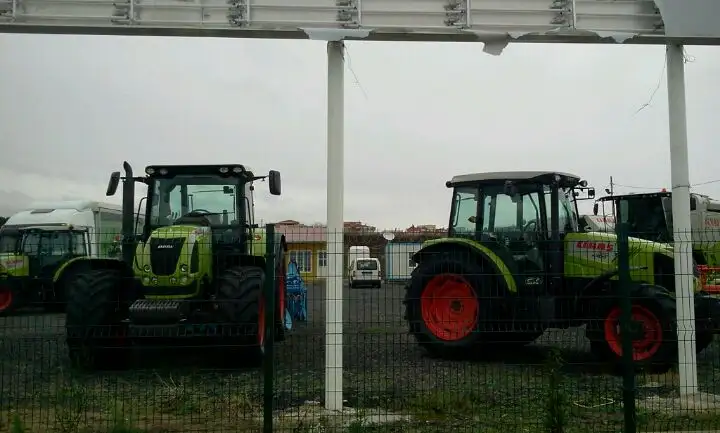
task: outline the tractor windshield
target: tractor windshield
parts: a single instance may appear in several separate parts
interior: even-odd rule
[[[20,232],[16,229],[7,229],[0,231],[0,254],[5,253],[15,253],[19,248],[19,243],[21,236]]]
[[[22,241],[22,253],[29,256],[64,256],[69,254],[74,255],[87,255],[84,239],[84,233],[80,232],[64,230],[60,231],[32,230],[24,233]]]
[[[212,226],[225,226],[238,223],[243,216],[240,210],[246,207],[243,185],[245,183],[234,177],[180,175],[170,178],[158,178],[153,180],[151,199],[151,210],[150,221],[152,226],[161,226],[170,225],[176,220],[192,212],[206,216]]]
[[[628,205],[626,218],[630,225],[630,236],[658,242],[672,242],[672,208],[671,197],[664,197],[660,195],[648,196],[650,195],[638,195],[634,197],[631,195],[625,195],[622,199],[627,201]]]

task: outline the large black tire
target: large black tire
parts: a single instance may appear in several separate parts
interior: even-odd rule
[[[263,269],[255,266],[240,266],[225,270],[218,278],[218,293],[217,300],[224,325],[238,331],[223,334],[222,347],[230,352],[242,352],[244,358],[254,364],[262,362],[265,346],[263,324],[264,326],[265,308],[263,294],[263,288],[265,277]]]
[[[634,309],[638,307],[649,311],[657,318],[661,330],[659,334],[661,338],[657,340],[652,355],[634,361],[633,368],[638,371],[644,371],[654,373],[665,373],[678,363],[678,348],[676,314],[676,302],[673,294],[664,287],[646,284],[634,286],[631,292],[631,302]],[[612,370],[619,373],[623,369],[622,350],[613,350],[612,345],[608,340],[604,330],[605,322],[612,311],[619,308],[621,302],[617,297],[606,300],[599,300],[599,307],[594,315],[597,319],[588,323],[586,330],[586,337],[590,340],[591,350],[599,360],[608,364]],[[698,332],[695,352],[700,353],[712,343],[713,339],[712,333],[706,332]]]
[[[473,256],[448,253],[441,256],[429,257],[420,263],[412,273],[410,281],[407,286],[404,300],[405,308],[405,319],[408,323],[410,332],[416,340],[430,355],[443,358],[457,358],[471,356],[477,354],[475,349],[477,345],[503,341],[503,337],[508,335],[501,327],[504,311],[506,291],[502,278],[489,266],[479,262]],[[421,298],[426,291],[436,291],[435,284],[436,278],[448,278],[453,280],[451,284],[469,294],[464,300],[452,301],[460,303],[455,307],[449,302],[447,308],[461,311],[468,307],[468,314],[461,320],[466,321],[464,331],[453,336],[446,334],[444,338],[439,335],[438,328],[441,324],[425,317],[429,315],[427,309],[424,316]],[[520,344],[528,344],[534,338],[530,338]],[[445,283],[442,290],[449,286]]]
[[[129,356],[124,328],[121,322],[125,305],[122,300],[120,271],[107,269],[93,270],[73,275],[67,282],[66,288],[69,294],[66,305],[66,341],[71,362],[77,367],[96,369],[114,369],[127,367]]]
[[[639,314],[649,318],[646,323],[655,322],[647,328],[656,330],[653,336],[651,332],[644,337],[633,341],[645,341],[647,346],[644,350],[636,349],[633,353],[634,358],[633,369],[656,373],[663,373],[672,368],[677,362],[677,344],[676,303],[671,293],[664,287],[646,284],[642,284],[633,287],[631,294],[631,302],[634,315]],[[598,300],[599,307],[593,315],[598,318],[587,325],[586,336],[591,342],[591,350],[599,360],[606,363],[616,372],[621,371],[623,366],[622,350],[616,346],[622,343],[618,334],[606,333],[606,327],[611,328],[615,327],[620,307],[620,299],[615,297],[604,300]]]
[[[0,316],[10,315],[15,312],[18,307],[18,301],[17,288],[11,284],[7,283],[2,274],[0,274]]]

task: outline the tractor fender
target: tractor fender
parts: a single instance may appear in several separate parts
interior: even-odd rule
[[[133,276],[132,269],[124,262],[117,259],[102,258],[76,257],[62,264],[55,272],[53,276],[53,283],[62,282],[64,278],[81,270],[101,269],[113,269],[121,271],[125,276]]]
[[[285,277],[285,270],[286,260],[285,256],[288,250],[288,247],[285,235],[276,233],[274,245],[275,265],[276,273],[275,277],[277,278]],[[266,266],[265,245],[263,241],[261,248],[253,248],[251,254],[243,255],[239,256],[239,265],[244,266],[257,266],[264,270]],[[279,321],[284,322],[285,312],[285,307],[284,298],[284,293],[277,293],[278,306],[276,314]],[[278,290],[286,291],[286,287],[279,287]],[[284,278],[280,281],[284,282]]]
[[[606,296],[611,294],[612,288],[608,288],[606,284],[608,282],[619,274],[619,269],[615,268],[599,275],[582,287],[575,298],[574,305],[574,311],[583,311],[596,303],[586,304],[595,297]],[[630,271],[637,270],[647,269],[647,266],[636,266],[630,268]],[[645,282],[632,281],[633,285],[642,284],[647,284]],[[585,304],[583,308],[583,303]]]
[[[517,284],[514,276],[508,267],[501,258],[490,249],[477,242],[471,240],[459,238],[443,238],[428,241],[424,243],[421,249],[412,256],[413,261],[420,263],[430,255],[445,252],[456,252],[461,251],[471,256],[477,257],[479,261],[488,263],[499,276],[501,275],[509,292],[512,293],[517,293]]]
[[[604,284],[619,274],[619,269],[615,268],[615,269],[610,270],[603,273],[594,278],[584,286],[580,291],[579,296],[583,297],[589,294],[590,295],[601,294],[604,288],[605,288]],[[630,271],[637,270],[643,270],[649,268],[646,266],[634,266],[630,267]]]

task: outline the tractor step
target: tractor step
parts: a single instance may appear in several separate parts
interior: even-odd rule
[[[141,299],[134,302],[129,308],[129,322],[136,324],[159,324],[176,323],[182,320],[189,309],[188,302],[173,300],[157,300]]]
[[[133,323],[128,324],[129,337],[142,339],[165,339],[188,338],[210,338],[243,337],[245,333],[244,327],[236,325],[221,324],[215,323],[190,323],[183,321],[179,323],[155,325],[145,325]]]

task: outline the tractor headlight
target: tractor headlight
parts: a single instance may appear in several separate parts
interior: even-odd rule
[[[184,273],[187,273],[188,271],[188,266],[185,264],[181,264],[180,267],[180,271]]]
[[[165,168],[161,168],[159,171],[160,175],[164,175],[163,176],[168,174],[168,170]]]
[[[237,174],[238,174],[243,172],[243,168],[241,167],[233,167],[232,171]]]
[[[221,173],[225,174],[229,172],[229,168],[227,167],[223,167],[219,168],[220,173]]]
[[[144,264],[143,270],[144,272],[149,273],[150,271],[150,266],[146,264],[145,266]]]
[[[147,175],[151,175],[154,174],[155,171],[154,168],[150,167],[147,167],[146,170],[145,169]]]

